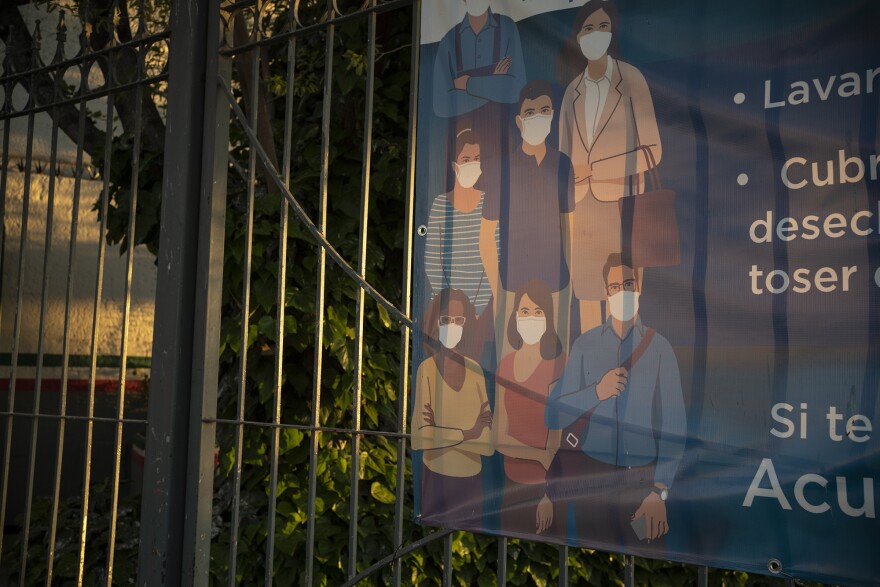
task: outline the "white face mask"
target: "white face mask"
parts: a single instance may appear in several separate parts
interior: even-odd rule
[[[524,118],[519,118],[522,125],[522,137],[524,141],[530,145],[537,146],[543,144],[550,132],[553,118],[552,114],[548,115],[543,115],[539,114]]]
[[[534,345],[539,343],[546,330],[546,317],[531,316],[533,317],[517,317],[517,330],[522,338],[524,343],[528,345]]]
[[[638,314],[640,292],[634,291],[621,291],[608,298],[608,308],[612,316],[618,320],[624,322],[632,320]]]
[[[439,325],[439,339],[442,345],[448,349],[453,349],[457,346],[461,339],[463,334],[463,326],[454,324]]]
[[[474,186],[481,174],[481,168],[479,160],[459,165],[455,163],[455,170],[458,183],[465,188],[470,188]]]
[[[597,60],[607,53],[613,33],[605,31],[593,31],[580,37],[579,42],[583,54],[589,61]]]
[[[488,10],[489,4],[489,0],[465,0],[466,11],[469,15],[474,17],[478,17],[484,14]]]

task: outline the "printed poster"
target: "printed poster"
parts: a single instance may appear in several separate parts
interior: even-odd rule
[[[705,0],[434,0],[422,3],[418,120],[414,313],[416,321],[410,420],[416,519],[419,523],[768,574],[846,584],[876,584],[880,573],[878,521],[880,350],[880,121],[880,4],[872,0],[716,3]]]

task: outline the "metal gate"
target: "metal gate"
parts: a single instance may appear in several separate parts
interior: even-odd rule
[[[0,436],[3,464],[0,515],[0,584],[168,584],[249,583],[356,584],[367,581],[407,585],[422,571],[449,586],[466,550],[480,551],[483,575],[507,582],[508,540],[476,537],[454,550],[454,532],[426,530],[410,521],[411,493],[406,449],[411,320],[413,200],[420,0],[192,0],[188,2],[81,0],[72,14],[59,7],[41,13],[9,1],[2,7],[5,50],[2,77],[2,173],[0,177],[0,368]],[[538,581],[568,584],[571,551],[561,546]],[[382,79],[392,73],[409,76],[409,95],[396,95]],[[627,585],[634,584],[635,562],[614,558]],[[362,33],[362,52],[345,45],[354,36],[337,34],[347,27]],[[340,81],[339,58],[364,84]],[[690,570],[701,585],[709,584],[708,568]],[[124,261],[113,266],[107,250],[118,250]],[[338,503],[328,503],[328,486],[337,487]],[[375,352],[391,341],[396,357]],[[132,352],[146,331],[147,349]],[[408,43],[393,31],[404,22]],[[425,548],[436,556],[413,560]],[[378,379],[395,384],[377,390]]]

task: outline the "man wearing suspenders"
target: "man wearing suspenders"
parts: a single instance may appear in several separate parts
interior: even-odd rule
[[[603,270],[609,318],[605,323],[584,333],[575,341],[562,376],[550,394],[545,415],[548,429],[563,429],[562,445],[548,474],[552,499],[573,503],[578,539],[610,551],[648,543],[661,550],[665,545],[664,536],[670,530],[665,503],[674,493],[672,484],[683,454],[687,429],[685,410],[677,360],[670,344],[664,337],[642,324],[638,314],[640,287],[638,272],[616,252],[610,256]]]
[[[468,12],[462,21],[447,32],[440,42],[433,70],[434,93],[433,104],[435,113],[442,118],[452,118],[471,113],[475,120],[485,118],[499,111],[492,107],[498,104],[515,104],[526,81],[525,67],[519,35],[515,22],[509,17],[493,13],[487,0],[462,0]]]

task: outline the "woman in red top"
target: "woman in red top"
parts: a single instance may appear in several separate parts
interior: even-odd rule
[[[564,536],[564,516],[554,516],[553,505],[546,495],[546,473],[560,444],[561,430],[547,430],[544,419],[546,403],[553,384],[562,374],[566,358],[555,327],[552,298],[549,286],[541,281],[530,281],[516,292],[514,302],[515,312],[509,319],[507,334],[510,344],[515,350],[501,359],[496,374],[495,422],[493,432],[496,450],[504,454],[505,480],[501,518],[502,531],[516,535],[547,534],[556,517],[559,536]]]

